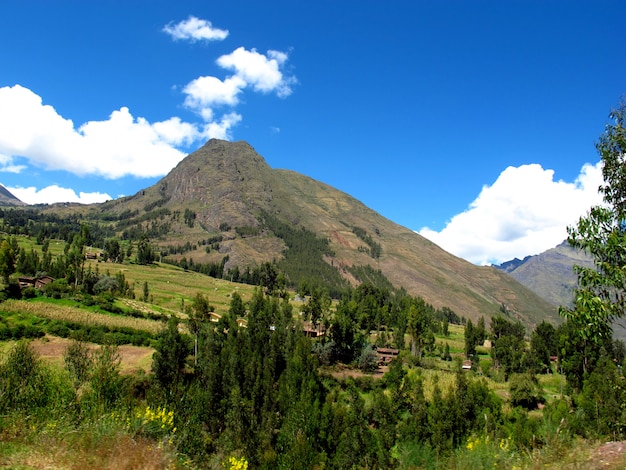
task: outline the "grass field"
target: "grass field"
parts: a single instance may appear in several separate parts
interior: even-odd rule
[[[63,357],[68,346],[73,340],[50,335],[46,335],[45,337],[33,340],[31,344],[34,350],[42,360],[54,367],[64,368]],[[121,373],[133,373],[141,371],[148,373],[151,369],[153,349],[149,347],[144,347],[129,345],[122,345],[117,347],[121,360]],[[0,344],[0,357],[5,357],[17,341],[2,341]],[[99,347],[98,345],[91,343],[87,343],[91,350]]]
[[[209,303],[215,307],[216,313],[223,314],[228,310],[232,293],[237,292],[245,302],[251,298],[255,287],[246,284],[234,283],[226,280],[213,278],[196,272],[186,271],[178,267],[162,263],[156,263],[149,266],[89,261],[86,266],[103,274],[108,272],[111,276],[121,272],[129,283],[134,289],[136,299],[141,299],[143,291],[143,286],[147,281],[150,296],[149,303],[149,308],[163,313],[179,315],[183,313],[185,305],[190,305],[197,294],[200,293],[209,299]]]
[[[127,328],[157,334],[163,327],[163,323],[152,320],[116,315],[104,314],[96,313],[87,309],[54,304],[46,302],[18,300],[10,299],[1,304],[3,313],[10,313],[30,315],[36,317],[67,321],[83,325],[99,325],[106,326],[112,329],[119,328]]]

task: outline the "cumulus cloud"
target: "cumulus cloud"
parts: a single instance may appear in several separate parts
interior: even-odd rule
[[[207,41],[224,40],[228,35],[230,31],[214,28],[211,22],[207,20],[200,19],[190,15],[188,19],[175,24],[170,23],[163,28],[163,31],[170,35],[176,40],[188,40],[194,42],[203,40]]]
[[[292,87],[297,81],[296,77],[285,74],[283,68],[289,56],[283,52],[270,50],[265,56],[254,49],[248,50],[240,47],[234,51],[217,59],[217,64],[221,67],[234,73],[223,80],[213,76],[202,76],[193,80],[184,87],[183,91],[186,95],[185,106],[201,115],[206,120],[213,119],[215,108],[222,106],[236,106],[239,102],[239,97],[245,89],[249,87],[258,92],[265,93],[275,92],[279,97],[289,96],[292,92]]]
[[[50,204],[58,202],[74,202],[84,204],[100,203],[113,199],[106,193],[93,192],[89,193],[83,192],[76,193],[73,189],[59,187],[58,185],[52,185],[38,190],[34,187],[6,187],[9,191],[22,201],[29,204]]]
[[[514,258],[542,252],[559,244],[567,237],[566,227],[575,224],[580,216],[584,215],[591,206],[600,204],[602,199],[597,190],[602,182],[601,162],[595,165],[585,164],[576,180],[572,183],[554,180],[554,171],[534,164],[506,168],[491,186],[485,186],[466,211],[453,217],[439,233],[425,226],[419,233],[453,254],[480,265],[503,262]]]
[[[14,157],[24,157],[32,164],[46,169],[63,170],[79,175],[93,174],[113,179],[128,175],[143,177],[152,177],[164,175],[186,156],[177,146],[190,144],[199,139],[224,138],[236,120],[222,120],[215,123],[207,122],[200,129],[196,124],[186,123],[175,117],[161,122],[151,123],[141,117],[134,118],[127,107],[112,112],[107,121],[88,121],[76,129],[72,121],[59,115],[53,107],[42,103],[42,98],[30,90],[19,85],[0,88],[0,168],[6,171],[19,171],[24,168],[14,164]]]
[[[205,125],[204,133],[218,139],[227,140],[231,139],[230,129],[232,128],[242,120],[242,116],[234,112],[223,115],[220,121],[213,121]]]
[[[177,116],[158,122],[150,122],[142,117],[135,117],[126,106],[111,112],[108,119],[75,124],[72,120],[62,116],[52,106],[45,104],[39,95],[20,85],[0,87],[0,172],[20,173],[31,165],[47,170],[63,170],[78,175],[96,175],[114,179],[130,175],[140,177],[155,177],[164,175],[186,156],[185,150],[197,142],[215,138],[231,140],[233,128],[242,121],[242,116],[234,110],[246,88],[260,93],[274,93],[281,97],[289,96],[296,79],[283,73],[289,55],[283,52],[270,50],[266,55],[240,47],[231,53],[217,58],[217,64],[231,74],[222,79],[211,76],[201,76],[192,80],[183,88],[184,106],[202,117],[198,122],[184,122]],[[225,39],[229,31],[214,28],[209,21],[190,16],[186,21],[167,25],[162,29],[173,38],[193,41]]]
[[[213,115],[212,107],[216,106],[225,105],[235,106],[238,102],[238,95],[242,92],[246,85],[244,81],[238,77],[232,77],[228,78],[223,81],[213,76],[203,76],[192,81],[182,90],[186,95],[185,104],[188,108],[199,110],[207,110],[203,116],[206,120],[210,120]]]
[[[217,61],[217,64],[224,68],[235,72],[235,76],[243,80],[247,85],[252,86],[254,90],[266,93],[276,91],[279,96],[284,97],[289,95],[292,91],[291,87],[295,79],[284,75],[281,70],[288,57],[286,53],[272,50],[268,51],[267,55],[260,54],[254,49],[249,51],[242,47],[240,47],[228,55],[221,56]]]

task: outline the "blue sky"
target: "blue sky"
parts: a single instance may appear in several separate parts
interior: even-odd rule
[[[88,203],[131,194],[156,182],[184,157],[211,137],[248,141],[274,168],[292,169],[343,190],[390,219],[428,237],[447,250],[479,265],[543,252],[566,238],[566,228],[598,200],[597,189],[601,179],[594,143],[604,130],[609,112],[626,93],[626,35],[623,30],[626,1],[529,0],[489,1],[267,1],[198,2],[194,1],[3,1],[0,7],[0,182],[26,202],[78,201]]]

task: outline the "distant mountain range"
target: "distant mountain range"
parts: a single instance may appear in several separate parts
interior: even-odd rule
[[[575,250],[565,241],[556,247],[534,256],[527,256],[523,260],[515,259],[494,266],[512,277],[555,306],[573,306],[573,291],[577,283],[577,278],[573,270],[574,265],[593,267],[593,260],[583,252]]]
[[[574,290],[577,285],[577,278],[573,269],[574,265],[593,267],[594,263],[591,257],[580,250],[575,250],[565,241],[556,247],[534,256],[527,256],[523,260],[515,259],[493,266],[506,273],[530,289],[538,295],[556,307],[563,306],[572,308],[574,302]],[[614,336],[619,339],[626,340],[626,319],[617,319],[613,324]]]

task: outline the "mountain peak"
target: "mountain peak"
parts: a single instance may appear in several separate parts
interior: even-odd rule
[[[7,189],[2,185],[0,185],[0,205],[19,206],[23,206],[27,204],[20,200]]]
[[[272,169],[250,144],[244,141],[231,142],[212,138],[199,149],[186,157],[162,180],[132,197],[103,204],[101,210],[131,215],[132,219],[124,220],[125,226],[139,225],[142,231],[151,230],[153,242],[163,247],[188,245],[197,247],[183,255],[195,263],[219,263],[228,255],[226,269],[236,266],[241,270],[284,258],[287,250],[284,234],[273,233],[266,222],[270,216],[289,230],[311,233],[328,244],[323,254],[324,260],[350,282],[358,282],[352,270],[367,267],[378,271],[397,287],[404,287],[411,295],[418,295],[437,308],[447,306],[465,318],[496,315],[503,304],[527,325],[536,324],[547,316],[556,316],[556,309],[495,268],[479,267],[448,253],[418,234],[389,220],[342,191],[293,171]],[[199,240],[221,239],[218,249],[206,250]]]

